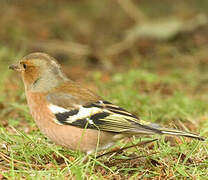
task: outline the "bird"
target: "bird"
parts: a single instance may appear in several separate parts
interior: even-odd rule
[[[134,136],[139,137],[146,135],[165,135],[182,136],[204,141],[205,138],[193,133],[169,128],[164,128],[157,124],[142,120],[140,118],[126,110],[110,102],[105,100],[101,97],[78,83],[73,81],[64,74],[60,65],[56,59],[45,53],[39,52],[35,52],[23,57],[18,63],[10,65],[9,68],[18,72],[20,72],[24,85],[27,102],[32,116],[41,132],[56,144],[60,145],[72,150],[82,152],[87,154],[91,154],[95,152],[108,149],[118,141],[126,137],[130,137]]]

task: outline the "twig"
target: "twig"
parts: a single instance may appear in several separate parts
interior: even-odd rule
[[[160,19],[160,20],[145,21],[141,22],[132,27],[127,30],[122,40],[119,42],[109,46],[109,47],[105,48],[104,53],[105,53],[107,57],[119,54],[120,53],[131,48],[139,38],[143,37],[144,38],[157,39],[165,41],[170,39],[176,36],[180,33],[183,33],[190,32],[201,26],[207,25],[208,21],[207,17],[203,14],[200,14],[189,20],[184,21],[184,20],[177,18]],[[125,3],[130,1],[122,0],[118,0],[119,2],[124,3]],[[161,29],[163,29],[163,30],[161,34]]]
[[[73,54],[79,56],[86,56],[90,55],[91,51],[90,47],[87,45],[71,42],[67,42],[54,40],[52,41],[41,41],[34,43],[28,43],[28,44],[31,48],[35,48],[46,49],[48,51],[55,51],[55,52]]]
[[[121,152],[127,149],[138,146],[146,145],[147,144],[155,141],[159,139],[152,139],[154,140],[149,140],[140,142],[136,144],[125,147],[120,149],[116,149],[105,153],[97,156],[96,159],[106,155],[112,154],[116,152]]]
[[[144,155],[133,157],[132,157],[126,160],[140,159],[139,158],[146,157],[159,153],[157,152],[154,152]]]
[[[7,162],[10,163],[10,159],[11,160],[15,162],[23,165],[35,167],[38,168],[36,167],[41,168],[45,168],[48,166],[42,165],[30,164],[14,159],[13,159],[5,154],[1,152],[0,153],[0,157]]]
[[[130,17],[136,21],[137,23],[145,21],[147,21],[147,17],[140,11],[140,9],[135,6],[131,0],[117,0],[117,1],[121,7],[128,15]]]

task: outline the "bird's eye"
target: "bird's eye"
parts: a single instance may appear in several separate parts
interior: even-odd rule
[[[27,67],[27,65],[25,64],[23,64],[23,68],[26,69]]]

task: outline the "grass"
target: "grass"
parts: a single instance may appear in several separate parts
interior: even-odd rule
[[[1,64],[3,75],[1,80],[0,113],[0,178],[4,177],[10,179],[66,179],[70,178],[79,179],[135,179],[139,178],[148,179],[156,178],[169,179],[208,179],[208,147],[207,142],[201,142],[184,138],[161,137],[158,141],[145,146],[128,149],[122,152],[96,159],[92,155],[86,164],[82,162],[84,155],[61,147],[54,144],[40,133],[29,113],[24,94],[24,90],[19,78],[14,73],[7,71],[7,66],[12,61],[3,62],[3,58],[4,53],[1,57]],[[207,75],[197,69],[190,73],[188,68],[183,68],[179,71],[177,67],[166,69],[165,75],[161,75],[160,69],[151,70],[153,69],[143,66],[116,73],[105,74],[100,72],[91,71],[85,80],[86,84],[97,86],[100,95],[138,115],[143,119],[162,124],[169,127],[175,127],[199,133],[206,137],[208,133],[208,122],[207,95],[202,88],[199,93],[195,93],[201,79]],[[144,137],[138,138],[126,139],[117,143],[117,147],[121,147],[149,139],[152,139],[156,137]],[[13,55],[6,58],[11,59]],[[68,67],[69,72],[71,67]]]

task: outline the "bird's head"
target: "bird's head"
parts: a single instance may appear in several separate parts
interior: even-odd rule
[[[44,53],[32,53],[24,57],[16,64],[9,66],[10,69],[20,72],[26,89],[28,90],[35,91],[47,91],[55,87],[60,83],[64,81],[68,80],[62,71],[60,66],[56,60],[52,57]]]

